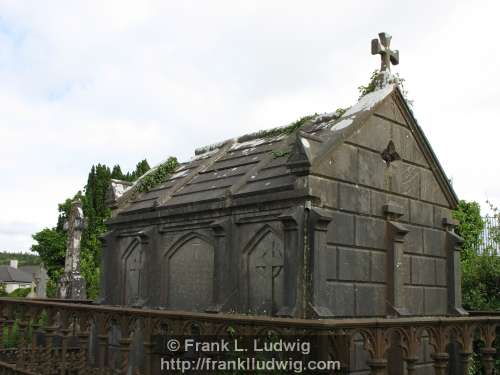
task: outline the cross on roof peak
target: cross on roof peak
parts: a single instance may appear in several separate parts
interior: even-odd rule
[[[372,39],[371,46],[371,51],[372,55],[381,54],[381,65],[380,72],[390,71],[391,62],[394,66],[399,64],[399,50],[391,50],[390,47],[392,36],[382,31],[379,35],[379,39]]]

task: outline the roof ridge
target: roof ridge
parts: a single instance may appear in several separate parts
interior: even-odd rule
[[[271,138],[276,136],[285,134],[286,135],[293,133],[297,130],[311,123],[316,123],[318,119],[325,115],[331,115],[329,114],[316,114],[302,117],[285,125],[264,129],[249,133],[247,133],[237,137],[228,139],[224,141],[203,146],[195,149],[195,156],[199,156],[216,149],[219,149],[229,142],[233,141],[236,143],[241,143],[263,138]],[[289,132],[285,131],[289,129],[291,130]]]
[[[206,153],[222,147],[227,143],[233,140],[234,139],[229,139],[222,141],[207,145],[196,148],[194,152],[196,157],[197,156],[202,155]]]

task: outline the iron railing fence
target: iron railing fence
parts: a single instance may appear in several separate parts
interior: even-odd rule
[[[487,251],[493,252],[500,256],[500,222],[498,216],[486,216],[482,218],[484,223],[484,228],[480,236],[478,245],[477,245],[479,253],[483,253]]]
[[[325,374],[407,374],[466,375],[472,365],[484,375],[494,375],[496,355],[495,343],[500,325],[500,315],[484,314],[462,317],[423,317],[308,320],[226,314],[214,314],[128,308],[124,307],[66,303],[50,301],[0,298],[0,374],[129,374],[145,374],[180,373],[180,371],[161,371],[161,365],[177,358],[192,364],[193,353],[185,350],[177,351],[168,344],[172,338],[195,337],[200,341],[212,337],[261,337],[274,340],[289,337],[314,338],[316,350],[311,354],[311,359],[328,361],[334,359],[340,363],[340,371],[306,371],[302,373]],[[219,353],[212,351],[201,353],[211,358],[206,363],[214,363],[218,358]],[[206,370],[193,373],[206,374],[229,373]]]

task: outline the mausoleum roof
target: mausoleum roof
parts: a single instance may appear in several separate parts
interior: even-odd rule
[[[133,192],[136,184],[124,188],[115,204],[118,214],[125,214],[165,207],[165,208],[213,201],[228,202],[238,198],[259,194],[294,190],[297,176],[290,167],[290,161],[294,159],[294,154],[303,153],[305,158],[312,162],[314,158],[320,158],[323,150],[339,144],[356,131],[374,111],[376,107],[395,91],[402,98],[397,85],[389,84],[362,97],[358,102],[343,113],[338,111],[313,116],[299,126],[288,126],[257,132],[196,149],[195,155],[191,160],[180,163],[166,182],[144,193]],[[148,172],[154,173],[154,168]]]

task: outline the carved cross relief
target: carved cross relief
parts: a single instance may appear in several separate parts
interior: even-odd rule
[[[249,277],[250,309],[256,312],[267,314],[273,313],[277,311],[281,305],[283,296],[283,285],[284,255],[281,241],[273,233],[269,232],[256,244],[254,249],[250,252],[249,261],[250,262]]]
[[[140,298],[142,285],[143,281],[144,261],[144,252],[139,245],[132,252],[127,260],[127,277],[128,281],[127,286],[128,290],[127,297],[128,303],[133,303],[137,302]]]
[[[273,239],[271,247],[264,250],[257,260],[256,268],[259,273],[263,275],[266,279],[270,279],[274,280],[280,273],[284,266],[283,261],[283,255],[281,249],[277,245],[275,239]]]

